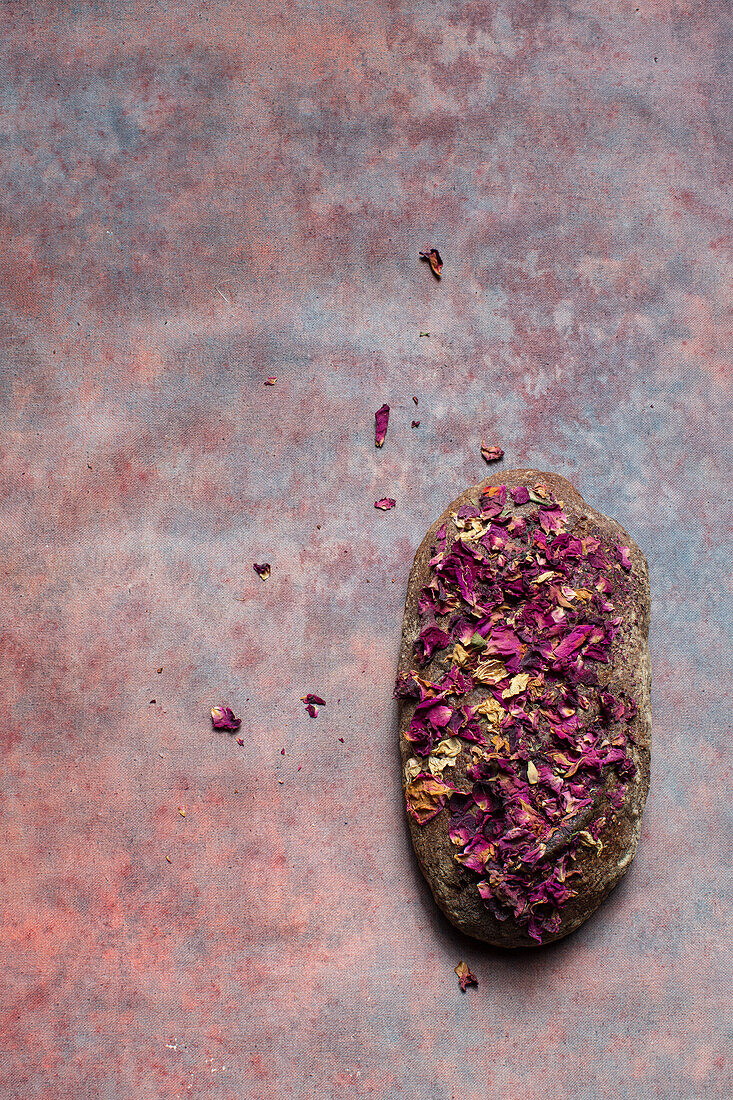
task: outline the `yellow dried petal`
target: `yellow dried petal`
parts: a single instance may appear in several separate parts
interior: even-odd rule
[[[446,757],[437,757],[431,754],[428,759],[428,769],[433,776],[440,779],[444,770],[449,767],[455,767],[455,761]]]
[[[528,781],[531,785],[535,785],[539,779],[539,774],[537,769],[535,765],[532,761],[529,761],[527,774],[528,776]]]
[[[451,657],[452,663],[462,668],[470,658],[470,654],[461,643],[456,643],[454,646]]]
[[[465,528],[463,533],[460,537],[463,542],[468,542],[477,541],[485,535],[488,529],[489,521],[483,520],[479,517],[474,517],[465,521]]]
[[[404,768],[405,782],[409,783],[419,774],[422,769],[422,765],[420,763],[415,757],[411,757],[406,763]]]
[[[439,779],[431,776],[417,778],[408,784],[405,790],[406,799],[418,823],[423,824],[429,819],[440,806],[444,797],[452,790]]]
[[[462,747],[462,743],[460,739],[455,736],[450,738],[441,740],[432,751],[433,754],[444,755],[450,757],[455,757],[460,754]]]
[[[505,665],[501,661],[491,658],[480,662],[474,674],[474,679],[484,684],[493,685],[506,678],[507,674]]]
[[[530,698],[534,701],[536,700],[544,694],[544,676],[541,675],[539,678],[531,679],[528,685],[528,690]]]
[[[526,690],[531,678],[530,674],[526,673],[514,675],[511,680],[509,685],[502,693],[502,698],[507,699],[513,698]]]
[[[474,707],[474,714],[483,717],[487,719],[487,723],[493,727],[498,727],[501,720],[505,715],[506,711],[497,700],[490,696]]]
[[[428,766],[429,770],[436,778],[440,778],[444,770],[449,767],[454,767],[456,762],[456,757],[460,754],[462,747],[461,741],[457,738],[453,737],[440,741],[431,752],[428,761]]]

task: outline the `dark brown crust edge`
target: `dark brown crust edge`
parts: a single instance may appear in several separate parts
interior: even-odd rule
[[[472,500],[487,486],[506,484],[510,488],[542,481],[565,506],[569,530],[577,534],[590,534],[609,542],[629,546],[632,566],[613,600],[623,621],[613,646],[608,683],[614,692],[624,692],[637,701],[639,711],[631,726],[637,775],[629,785],[625,806],[617,811],[604,801],[608,816],[600,838],[604,847],[599,856],[590,848],[575,863],[582,873],[575,883],[579,893],[563,907],[560,931],[544,940],[546,944],[570,934],[589,918],[627,871],[637,849],[649,783],[651,738],[651,671],[648,647],[650,600],[648,565],[640,549],[619,524],[589,506],[565,477],[532,469],[499,472],[464,491],[430,527],[418,550],[409,576],[398,668],[400,674],[413,667],[413,646],[421,628],[417,607],[419,593],[430,578],[429,562],[439,526],[446,522],[449,546],[457,533],[449,514]],[[487,910],[474,885],[475,877],[454,860],[455,849],[448,836],[448,810],[443,811],[422,827],[407,814],[413,845],[420,867],[441,910],[460,932],[499,947],[539,946],[512,919],[501,923]],[[404,735],[412,716],[414,701],[398,700],[400,754],[404,787],[404,765],[413,752]],[[462,789],[470,789],[464,772],[471,761],[467,745],[450,777]],[[428,679],[441,674],[440,653],[423,670]]]

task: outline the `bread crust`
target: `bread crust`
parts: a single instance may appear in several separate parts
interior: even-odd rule
[[[603,847],[600,854],[593,848],[583,849],[573,865],[581,872],[573,884],[578,893],[562,906],[559,932],[543,936],[543,945],[568,935],[590,917],[629,868],[639,843],[642,813],[648,793],[651,743],[651,671],[648,647],[650,596],[648,565],[642,551],[619,524],[588,505],[569,481],[558,475],[533,469],[518,469],[500,472],[463,491],[430,527],[415,556],[408,585],[397,673],[406,673],[416,667],[413,647],[423,626],[418,610],[418,596],[433,574],[429,562],[434,552],[437,530],[446,523],[446,554],[458,532],[450,517],[461,505],[477,503],[480,492],[490,486],[506,485],[508,489],[543,482],[564,505],[568,531],[576,536],[593,535],[606,545],[620,543],[630,548],[631,568],[613,596],[615,611],[623,620],[612,646],[610,663],[597,666],[600,681],[616,694],[623,693],[637,702],[637,713],[627,726],[636,773],[628,785],[622,809],[614,809],[603,792],[576,822],[570,835],[595,823],[605,812],[605,822],[599,835]],[[500,922],[485,905],[476,887],[476,875],[455,861],[456,848],[448,837],[449,811],[447,807],[422,826],[408,813],[411,836],[418,863],[440,909],[461,932],[491,944],[512,948],[538,945],[513,918]],[[415,706],[415,699],[399,698],[399,740],[404,788],[404,767],[414,748],[405,737]],[[450,780],[460,791],[470,791],[472,783],[465,773],[472,762],[469,743],[465,742]],[[438,679],[450,664],[444,650],[436,653],[419,672],[428,680]]]

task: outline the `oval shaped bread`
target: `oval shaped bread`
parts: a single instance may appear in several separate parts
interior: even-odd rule
[[[429,529],[417,552],[409,579],[395,694],[399,701],[400,748],[407,812],[414,850],[438,906],[460,931],[497,946],[518,947],[550,942],[571,933],[593,913],[628,868],[636,850],[649,783],[651,671],[647,644],[650,608],[648,568],[643,554],[619,525],[587,505],[566,478],[528,469],[507,471],[465,490]]]

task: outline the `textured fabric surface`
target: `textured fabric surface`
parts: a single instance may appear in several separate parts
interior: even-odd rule
[[[733,1093],[726,1013],[730,979],[729,679],[730,267],[730,6],[723,0],[535,0],[408,3],[403,0],[241,0],[237,3],[38,2],[2,4],[0,46],[0,354],[2,358],[2,690],[0,1095],[6,1100],[234,1100],[385,1097],[409,1100],[717,1100]],[[408,568],[426,527],[463,488],[485,475],[480,439],[504,446],[507,464],[558,471],[629,531],[647,555],[652,576],[653,778],[639,854],[624,882],[580,932],[550,948],[507,955],[461,939],[439,915],[413,861],[403,817],[392,694]],[[212,731],[207,711],[221,701],[242,715],[241,738]],[[393,408],[384,448],[374,449],[374,411],[385,401]],[[438,245],[446,266],[438,284],[417,251]],[[480,982],[462,995],[453,968],[464,958]],[[327,699],[314,720],[299,700],[308,691]],[[267,560],[273,575],[261,581],[251,564]]]

